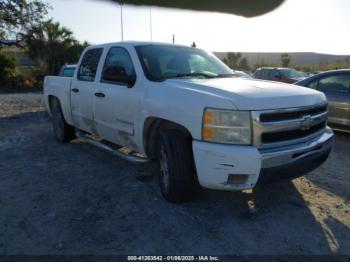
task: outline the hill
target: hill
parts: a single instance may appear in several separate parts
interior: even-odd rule
[[[347,62],[347,63],[350,68],[350,55],[336,55],[326,54],[307,52],[294,52],[290,53],[291,58],[291,66],[303,65],[307,65],[315,67],[322,65],[339,61],[343,61]],[[268,53],[246,52],[241,52],[242,56],[247,58],[249,65],[253,66],[257,64],[272,64],[281,65],[281,53]],[[227,52],[214,52],[221,59],[227,56]]]

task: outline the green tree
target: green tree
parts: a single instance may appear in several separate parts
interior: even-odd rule
[[[282,53],[281,55],[281,59],[282,67],[289,67],[289,65],[291,61],[291,56],[287,53]]]
[[[50,19],[42,24],[29,30],[25,40],[27,45],[26,51],[30,58],[37,62],[45,73],[50,74],[56,74],[61,66],[66,63],[73,63],[77,62],[82,51],[87,44],[88,43],[81,44],[73,37],[73,33],[68,28],[61,26],[58,22],[54,22]]]
[[[250,67],[247,58],[241,56],[243,55],[240,53],[229,52],[226,57],[221,60],[226,64],[226,65],[232,69],[239,70],[250,70]]]
[[[246,57],[243,57],[239,62],[238,68],[237,69],[245,71],[249,71],[251,70],[247,59]]]
[[[242,57],[241,53],[239,53],[229,52],[226,57],[226,58],[223,59],[223,61],[226,65],[232,69],[237,69],[239,65],[239,63]]]
[[[23,37],[31,28],[39,26],[42,22],[44,18],[47,13],[48,5],[40,0],[0,0],[0,43],[4,44],[6,39],[17,39],[17,45]]]
[[[3,86],[7,85],[7,82],[12,79],[11,78],[15,77],[16,73],[16,69],[18,65],[18,61],[16,57],[13,55],[7,54],[3,52],[0,52],[0,85]]]

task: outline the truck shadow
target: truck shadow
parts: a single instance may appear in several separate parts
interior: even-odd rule
[[[349,178],[350,162],[349,160],[350,156],[350,134],[347,133],[335,132],[334,146],[330,155],[327,161],[323,165],[313,172],[306,176],[311,182],[329,192],[340,197],[350,203],[350,182]]]

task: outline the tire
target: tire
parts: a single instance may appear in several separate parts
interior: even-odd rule
[[[195,171],[192,150],[191,139],[181,132],[176,130],[165,130],[160,133],[159,150],[159,166],[160,170],[159,179],[160,188],[163,196],[167,200],[174,203],[181,202],[186,202],[191,199],[195,191]]]
[[[53,127],[54,133],[56,140],[62,143],[66,143],[69,142],[75,138],[75,131],[74,127],[66,123],[66,122],[63,115],[59,101],[57,99],[53,99],[51,106],[52,118]]]

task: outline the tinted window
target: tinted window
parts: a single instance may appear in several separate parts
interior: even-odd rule
[[[306,85],[308,87],[314,89],[316,89],[318,84],[318,79],[314,80]]]
[[[125,49],[121,47],[112,47],[109,51],[107,55],[103,69],[102,74],[101,80],[110,82],[119,83],[118,78],[119,77],[135,75],[135,72],[133,64],[130,56],[126,49]]]
[[[265,69],[262,71],[262,77],[267,79],[268,77],[269,79],[269,70]]]
[[[78,71],[78,79],[84,81],[94,81],[95,79],[97,69],[100,58],[103,50],[102,48],[97,48],[99,49],[93,49],[89,50],[85,53]]]
[[[322,78],[319,80],[317,89],[320,91],[327,92],[349,92],[350,86],[350,74],[337,74],[339,75],[335,75]]]
[[[275,69],[273,70],[271,70],[270,73],[270,78],[273,80],[281,78],[279,77],[281,76],[279,71]]]
[[[296,78],[307,77],[307,75],[305,73],[297,71],[298,70],[292,69],[280,69],[281,74],[285,77],[288,78]]]
[[[259,69],[257,69],[253,76],[254,77],[259,78],[257,77],[261,77],[261,70]]]

